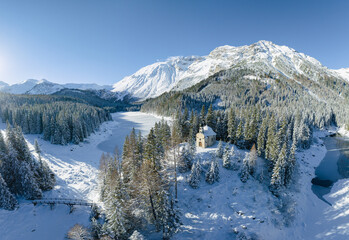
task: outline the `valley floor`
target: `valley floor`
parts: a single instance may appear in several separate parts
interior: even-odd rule
[[[296,203],[295,208],[294,221],[290,221],[288,227],[284,228],[280,225],[285,222],[285,218],[275,206],[278,200],[268,191],[267,187],[251,177],[245,184],[241,182],[236,171],[223,169],[220,159],[220,181],[211,185],[207,184],[203,179],[198,189],[191,189],[186,181],[188,174],[179,175],[179,194],[178,198],[181,214],[182,226],[179,232],[175,235],[173,239],[233,239],[237,236],[236,232],[265,239],[349,239],[349,180],[342,180],[336,183],[329,194],[324,197],[334,206],[328,205],[316,197],[311,190],[311,180],[314,175],[314,169],[324,157],[326,150],[319,137],[324,136],[325,132],[315,132],[316,141],[309,150],[297,153],[300,175],[296,176],[297,180],[292,198]],[[115,145],[121,150],[125,136],[130,133],[132,127],[142,131],[143,135],[147,134],[151,127],[162,118],[138,112],[113,113],[114,121],[102,124],[99,131],[89,137],[83,144],[62,146],[54,145],[40,139],[38,135],[25,135],[32,151],[34,142],[37,137],[43,153],[43,157],[57,175],[57,184],[54,190],[45,193],[44,197],[75,198],[98,202],[97,176],[99,159],[103,152],[113,152]],[[73,213],[69,214],[69,208],[63,205],[55,206],[52,211],[49,206],[33,206],[29,201],[21,200],[19,209],[14,211],[0,210],[0,239],[8,240],[27,239],[31,240],[52,239],[64,239],[66,232],[76,223],[87,225],[90,212],[88,207],[77,207]],[[216,150],[216,146],[205,149],[199,149],[197,154],[207,161]],[[6,128],[5,124],[0,124],[0,129]],[[243,157],[244,151],[238,150]]]

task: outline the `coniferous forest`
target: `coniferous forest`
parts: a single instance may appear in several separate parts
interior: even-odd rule
[[[43,134],[44,139],[54,144],[60,144],[64,145],[68,143],[72,143],[77,144],[82,141],[99,127],[101,123],[112,120],[108,111],[98,107],[92,106],[87,103],[82,99],[73,98],[64,96],[23,95],[13,95],[0,93],[0,116],[3,122],[8,121],[11,125],[18,126],[22,128],[23,133],[28,134]]]
[[[46,162],[41,159],[41,151],[37,142],[35,142],[35,151],[38,158],[34,158],[30,152],[20,127],[13,128],[8,124],[5,137],[0,131],[0,207],[9,210],[15,209],[18,205],[16,197],[23,197],[30,200],[42,198],[42,192],[50,190],[54,187],[55,181],[54,173],[51,171]]]

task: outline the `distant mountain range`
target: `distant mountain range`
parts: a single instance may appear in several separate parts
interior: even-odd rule
[[[171,57],[164,61],[155,63],[142,68],[130,76],[124,78],[112,86],[107,85],[89,84],[78,84],[74,83],[60,84],[50,82],[44,79],[40,80],[30,79],[20,83],[11,85],[0,81],[0,91],[9,93],[20,94],[52,94],[60,91],[66,89],[91,90],[98,91],[102,98],[135,99],[143,100],[156,97],[166,92],[172,91],[180,91],[193,86],[221,71],[236,69],[240,68],[249,69],[258,74],[280,74],[290,79],[297,78],[301,76],[316,82],[320,79],[326,77],[332,77],[347,81],[349,81],[349,68],[345,68],[336,70],[329,69],[313,58],[286,46],[280,46],[268,41],[263,40],[251,45],[236,47],[226,45],[216,48],[208,56]],[[258,76],[247,76],[248,78],[252,77],[258,79]]]
[[[128,76],[113,85],[113,92],[119,92],[121,96],[129,94],[134,97],[140,99],[145,99],[155,97],[171,90],[182,90],[188,88],[221,71],[240,67],[252,69],[256,72],[281,74],[288,78],[294,78],[300,76],[306,77],[314,81],[317,81],[325,76],[339,78],[343,80],[349,81],[349,68],[336,70],[329,69],[313,58],[286,46],[280,46],[268,41],[263,40],[251,45],[238,47],[228,46],[222,46],[214,49],[208,56],[172,57],[162,62],[158,62],[142,68],[130,76]]]
[[[113,86],[105,85],[102,86],[97,84],[79,84],[75,83],[59,84],[48,81],[44,79],[40,80],[32,79],[27,80],[17,84],[10,85],[4,82],[0,82],[0,91],[9,93],[18,94],[42,94],[46,95],[55,93],[64,89],[69,89],[90,90],[111,90]]]

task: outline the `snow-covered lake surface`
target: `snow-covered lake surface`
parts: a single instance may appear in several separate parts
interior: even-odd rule
[[[106,122],[102,124],[99,130],[86,139],[86,141],[78,145],[69,145],[65,146],[57,145],[53,145],[48,142],[43,140],[40,135],[25,135],[31,151],[34,152],[34,141],[37,139],[42,150],[42,157],[49,165],[56,175],[57,183],[53,190],[44,193],[44,198],[75,198],[98,202],[97,176],[98,172],[99,160],[103,152],[113,152],[116,145],[121,150],[126,135],[130,133],[133,127],[138,131],[139,129],[143,134],[147,134],[157,121],[161,121],[161,117],[157,117],[152,115],[139,112],[121,112],[112,114],[114,121]],[[0,209],[0,240],[13,240],[24,239],[28,240],[65,239],[65,234],[74,224],[79,223],[87,225],[90,212],[89,207],[79,207],[70,215],[68,206],[57,206],[51,211],[49,206],[39,206],[34,207],[29,201],[22,200],[19,209],[11,212]],[[0,123],[0,130],[6,129],[6,124]]]
[[[141,130],[142,135],[145,136],[147,135],[152,127],[154,127],[155,123],[161,121],[161,118],[156,116],[144,113],[138,112],[129,112],[125,113],[117,113],[113,114],[113,119],[116,125],[116,126],[109,130],[110,133],[107,139],[101,142],[97,145],[98,149],[104,152],[113,153],[116,145],[120,151],[122,151],[122,147],[126,136],[130,134],[132,128],[135,128],[137,135]]]
[[[297,195],[298,203],[297,201],[299,214],[298,218],[292,227],[301,235],[296,239],[318,240],[327,239],[334,240],[345,240],[349,239],[349,179],[341,179],[334,183],[330,190],[323,194],[323,200],[313,193],[311,180],[315,177],[315,173],[317,168],[327,154],[331,154],[331,149],[327,150],[323,141],[325,132],[316,132],[315,134],[317,143],[314,143],[309,150],[297,153],[300,164],[300,174],[298,183],[299,191]],[[326,167],[322,168],[322,165],[318,174],[326,174]],[[331,172],[331,168],[337,170],[334,166],[328,168],[329,172]],[[319,139],[320,136],[323,140]]]
[[[349,170],[349,150],[349,138],[338,136],[333,137],[327,137],[323,139],[324,143],[326,147],[327,151],[325,156],[315,170],[316,177],[311,181],[313,182],[312,191],[322,200],[328,203],[323,197],[325,195],[331,192],[332,185],[339,180],[344,178],[348,178]]]

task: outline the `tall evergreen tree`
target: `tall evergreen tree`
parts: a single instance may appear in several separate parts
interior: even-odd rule
[[[206,174],[206,181],[207,183],[212,184],[217,181],[219,181],[219,172],[218,161],[215,159],[214,158],[211,162],[210,167],[207,173]]]
[[[14,210],[18,205],[18,203],[16,199],[13,195],[8,188],[6,183],[2,177],[1,173],[0,176],[0,208],[2,208],[6,210]]]
[[[267,125],[268,119],[266,118],[264,119],[263,120],[261,126],[259,130],[257,142],[257,151],[259,156],[263,157],[265,156],[266,140]]]
[[[222,158],[224,149],[223,150],[223,145],[222,141],[219,141],[218,146],[216,151],[216,155],[218,158]]]
[[[236,130],[236,121],[234,112],[232,108],[230,108],[228,114],[228,137],[231,143],[235,144],[236,142],[236,135],[237,137]]]
[[[209,107],[208,112],[207,110],[206,121],[206,125],[207,125],[213,129],[216,129],[216,121],[214,113],[212,106],[212,103]]]
[[[223,167],[227,169],[233,168],[232,167],[231,157],[230,153],[231,155],[229,144],[226,144],[223,155]],[[233,150],[231,151],[234,151],[234,148],[232,148]]]
[[[244,160],[243,158],[243,163],[240,174],[240,180],[245,183],[248,180],[249,176],[249,165],[248,167],[249,161],[249,153],[246,153]]]
[[[200,163],[199,160],[192,165],[191,172],[190,176],[188,181],[190,186],[195,189],[199,187],[199,185],[201,177],[202,168]]]
[[[248,166],[249,172],[252,176],[256,171],[257,163],[257,158],[258,158],[257,154],[257,150],[256,149],[255,144],[254,144],[251,149],[249,155],[249,159]]]
[[[287,148],[286,144],[284,144],[280,152],[277,160],[274,166],[271,181],[271,187],[273,190],[277,190],[284,186],[285,180],[285,171],[287,159]]]

